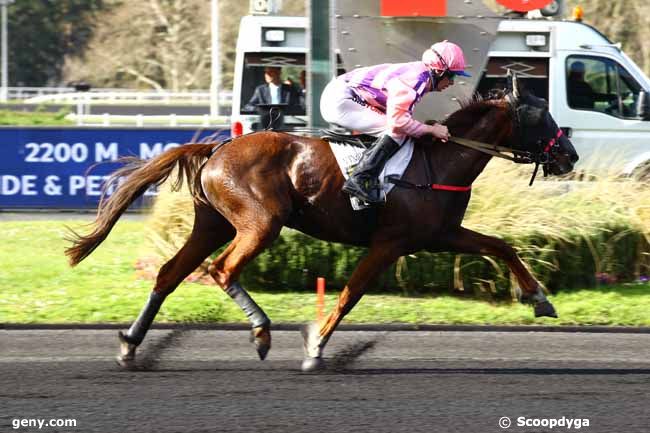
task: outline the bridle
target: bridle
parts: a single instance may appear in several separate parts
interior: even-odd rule
[[[544,177],[548,175],[548,166],[556,161],[556,156],[560,148],[559,140],[563,133],[559,127],[555,136],[548,139],[539,139],[536,144],[537,151],[526,151],[473,140],[461,137],[450,136],[449,141],[456,143],[465,147],[470,148],[491,156],[504,159],[521,164],[536,164],[529,183],[531,187],[538,173],[539,165],[543,167]],[[402,188],[424,190],[438,190],[454,192],[467,192],[472,189],[472,185],[462,186],[438,184],[434,183],[417,184],[402,180],[395,176],[388,176],[385,180]],[[522,123],[516,110],[514,110],[515,128],[518,132],[519,140],[524,139]],[[427,161],[425,167],[427,179],[431,179],[431,171]],[[513,100],[509,98],[510,103]]]
[[[521,164],[536,164],[529,183],[531,187],[536,177],[541,164],[545,178],[548,174],[548,166],[557,161],[556,157],[560,148],[559,140],[563,135],[562,129],[558,128],[556,135],[547,140],[540,138],[536,144],[537,152],[526,151],[477,141],[460,137],[451,136],[450,141],[495,157],[504,159]],[[518,114],[515,110],[515,128],[518,132],[520,142],[524,142],[524,131]]]

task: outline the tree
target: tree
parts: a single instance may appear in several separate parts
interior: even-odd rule
[[[81,54],[93,32],[94,18],[98,12],[107,8],[103,0],[61,0],[53,1],[31,0],[20,0],[9,6],[8,32],[9,36],[9,73],[10,85],[41,86],[58,83],[61,78],[65,54]]]
[[[139,2],[124,2],[100,18],[96,32],[84,54],[66,58],[65,75],[70,80],[86,80],[96,86],[165,89],[176,91],[193,88],[208,88],[210,67],[210,3],[204,0],[148,0]]]
[[[66,59],[65,75],[68,80],[85,80],[102,87],[152,88],[179,91],[191,89],[209,89],[211,78],[210,2],[206,0],[147,0],[140,2],[126,3],[101,16],[97,24],[97,30],[84,55],[70,56]],[[234,0],[219,0],[220,54],[222,73],[222,89],[232,89],[236,42],[241,17],[249,13],[248,1]],[[284,0],[281,14],[304,15],[304,0]]]

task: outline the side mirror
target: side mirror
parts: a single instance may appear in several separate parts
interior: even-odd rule
[[[643,90],[639,92],[637,103],[637,114],[640,119],[645,120],[650,120],[650,93]]]

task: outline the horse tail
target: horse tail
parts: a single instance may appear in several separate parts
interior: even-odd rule
[[[103,188],[103,193],[98,206],[97,216],[94,222],[95,227],[91,234],[83,236],[70,229],[70,236],[66,239],[74,244],[65,250],[71,266],[75,266],[93,252],[109,234],[114,225],[127,208],[152,185],[160,185],[171,175],[174,169],[179,167],[172,187],[177,190],[182,184],[185,177],[195,200],[203,201],[200,182],[196,179],[204,162],[211,156],[214,143],[205,144],[189,144],[171,149],[148,161],[135,158],[122,158],[117,162],[125,162],[126,165],[112,173]],[[115,191],[106,199],[107,191],[117,185]]]

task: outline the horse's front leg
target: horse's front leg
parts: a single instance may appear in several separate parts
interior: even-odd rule
[[[449,251],[461,253],[487,255],[496,257],[506,262],[509,268],[515,275],[523,292],[520,297],[520,302],[534,305],[535,317],[547,316],[552,317],[557,317],[556,311],[544,294],[541,285],[533,276],[518,256],[514,248],[499,238],[484,235],[462,227],[457,231],[450,233],[445,237],[443,245],[449,248]]]
[[[322,358],[322,354],[326,344],[336,328],[345,315],[350,312],[363,295],[368,283],[399,258],[401,249],[396,245],[378,243],[370,248],[368,255],[361,260],[355,269],[350,279],[340,294],[336,306],[323,322],[307,325],[303,330],[305,358],[302,367],[303,371],[312,371],[325,367]]]

